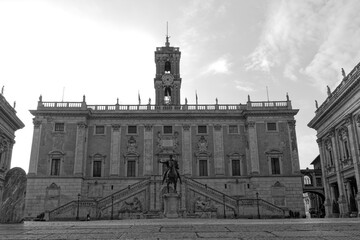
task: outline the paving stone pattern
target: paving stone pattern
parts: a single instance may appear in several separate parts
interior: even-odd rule
[[[360,219],[321,219],[273,220],[245,220],[191,219],[153,219],[151,220],[128,220],[77,222],[26,222],[22,224],[4,224],[0,225],[0,239],[85,239],[101,239],[105,240],[116,239],[149,239],[153,240],[164,239],[241,239],[245,240],[256,239],[264,240],[267,239],[289,239],[296,240],[309,239],[360,240]]]

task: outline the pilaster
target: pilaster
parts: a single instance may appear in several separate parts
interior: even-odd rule
[[[183,160],[182,158],[183,166],[182,172],[184,175],[188,175],[191,176],[192,174],[192,163],[191,158],[192,154],[191,141],[191,129],[190,125],[183,125],[182,132],[182,154]]]
[[[216,125],[215,124],[213,133],[214,145],[214,156],[215,174],[216,176],[221,175],[225,175],[225,167],[224,152],[223,133],[222,126],[220,125]]]
[[[116,124],[113,124],[111,128],[111,140],[110,159],[110,175],[113,176],[118,176],[120,172],[120,152],[121,134],[121,130],[120,125]]]
[[[74,171],[74,175],[84,176],[83,175],[83,168],[85,153],[85,142],[87,127],[86,123],[82,122],[79,122],[77,125],[77,130],[76,141],[75,152]]]
[[[38,161],[39,157],[40,143],[41,138],[42,122],[39,120],[34,119],[33,121],[34,127],[32,145],[30,158],[29,171],[28,175],[37,175]]]
[[[332,214],[332,210],[331,206],[332,204],[330,198],[331,200],[330,191],[330,186],[327,177],[326,162],[324,148],[324,143],[321,139],[317,139],[317,141],[319,149],[321,165],[323,186],[324,186],[325,198],[324,206],[325,208],[325,217],[329,218]]]
[[[153,129],[151,125],[145,125],[144,132],[144,175],[151,175],[153,172]]]
[[[338,145],[336,141],[337,136],[335,136],[336,134],[336,132],[333,128],[330,133],[331,140],[333,148],[332,147],[334,158],[335,167],[337,180],[339,192],[339,198],[338,200],[340,213],[340,217],[341,217],[345,216],[347,207],[343,205],[346,205],[345,196],[344,185],[343,180],[341,176],[341,173],[342,169],[340,164],[340,160],[338,150]]]
[[[247,125],[248,133],[249,149],[251,164],[251,174],[259,174],[259,164],[258,147],[257,138],[256,127],[256,123],[254,122],[248,122]]]
[[[291,159],[292,173],[300,173],[299,158],[298,153],[297,142],[295,126],[296,121],[294,120],[288,122],[289,138],[291,154]]]

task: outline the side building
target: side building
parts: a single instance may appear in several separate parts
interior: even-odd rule
[[[294,117],[299,110],[292,108],[288,95],[286,101],[256,102],[250,100],[245,104],[215,104],[211,105],[180,103],[181,80],[180,75],[180,48],[171,47],[167,40],[165,46],[156,48],[155,55],[156,72],[154,80],[155,96],[155,104],[139,105],[88,105],[84,96],[82,102],[46,102],[40,97],[36,110],[30,110],[34,117],[34,131],[27,186],[26,207],[26,217],[32,218],[43,212],[47,212],[50,219],[83,217],[89,214],[92,218],[114,218],[122,217],[124,212],[136,212],[145,217],[151,214],[161,214],[164,209],[163,195],[167,190],[162,182],[163,165],[159,162],[169,159],[170,154],[179,162],[182,184],[177,188],[180,195],[180,215],[184,217],[194,215],[199,216],[205,212],[217,217],[231,217],[283,216],[289,210],[304,215],[304,206],[302,200],[302,176],[300,172]]]
[[[359,157],[360,141],[360,63],[347,75],[343,72],[343,79],[336,89],[332,93],[328,87],[328,97],[321,106],[316,109],[314,118],[309,122],[308,126],[316,130],[321,162],[323,179],[325,194],[325,209],[327,217],[339,217],[358,216],[359,212],[360,197],[359,193],[360,187]]]
[[[4,185],[6,172],[7,173],[9,169],[10,171],[12,154],[13,147],[15,143],[15,131],[16,131],[24,127],[24,125],[21,120],[17,117],[15,109],[9,104],[3,95],[3,89],[0,95],[0,208],[4,199],[2,199],[5,187]]]

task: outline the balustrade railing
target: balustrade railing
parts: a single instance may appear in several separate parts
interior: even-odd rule
[[[137,111],[235,111],[267,108],[275,108],[273,109],[286,108],[291,109],[291,105],[290,101],[272,101],[270,102],[249,102],[246,104],[224,104],[206,105],[202,104],[192,105],[184,104],[186,105],[121,105],[117,104],[113,105],[88,105],[84,102],[39,102],[38,109],[60,109],[62,110],[67,108],[72,109],[89,109],[95,112]]]

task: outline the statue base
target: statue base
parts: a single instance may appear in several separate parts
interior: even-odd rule
[[[179,205],[180,195],[176,193],[168,193],[163,195],[164,203],[164,214],[166,218],[178,218],[179,216]]]

